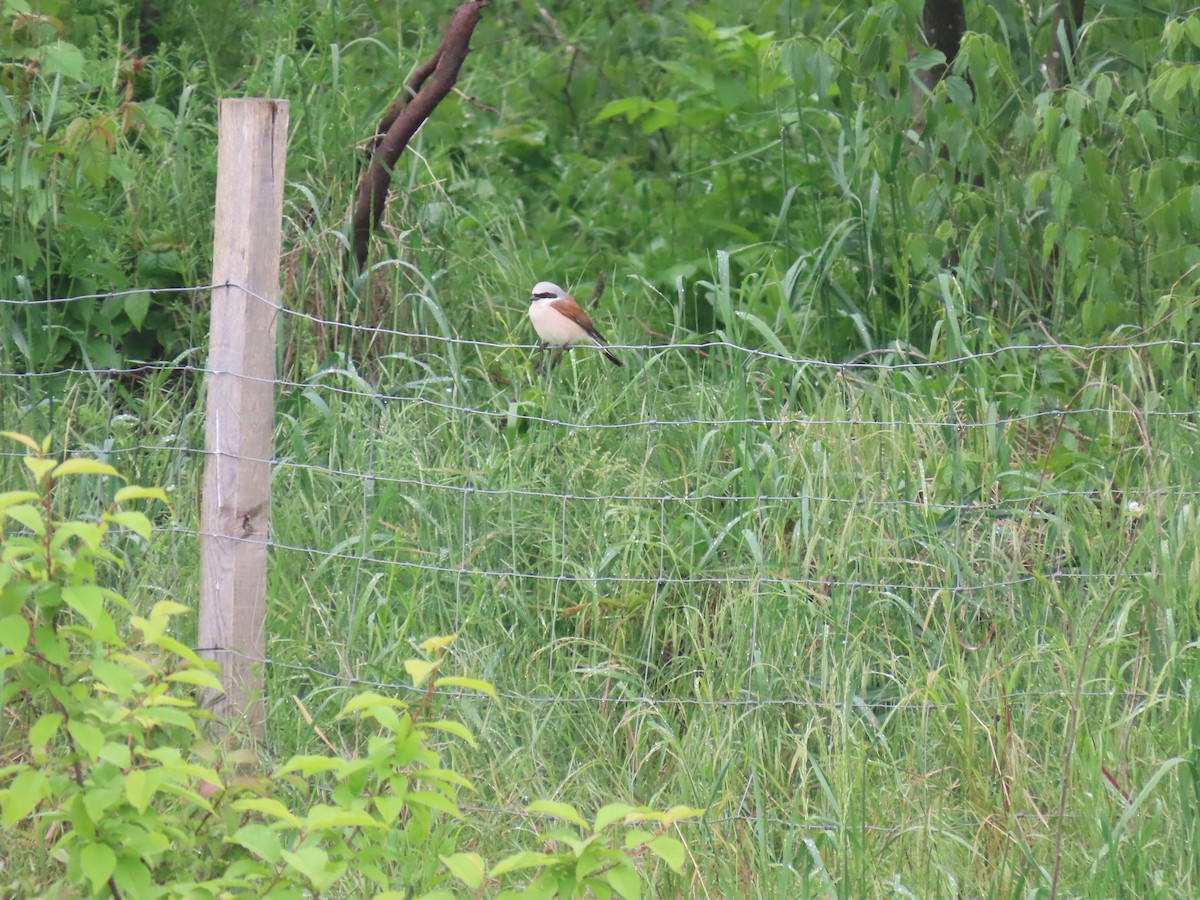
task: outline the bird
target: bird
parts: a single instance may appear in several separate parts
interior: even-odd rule
[[[536,284],[532,289],[529,316],[535,330],[542,341],[541,350],[553,346],[568,350],[575,343],[590,342],[597,346],[614,365],[620,367],[624,364],[606,345],[591,319],[575,300],[556,284],[544,281]]]

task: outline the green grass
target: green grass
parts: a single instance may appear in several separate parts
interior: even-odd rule
[[[271,746],[282,755],[320,741],[294,705],[297,697],[327,737],[351,749],[359,738],[331,721],[355,682],[397,684],[418,640],[456,630],[455,667],[499,686],[500,701],[466,698],[453,704],[484,741],[456,762],[478,780],[467,842],[491,857],[527,843],[519,809],[536,796],[596,807],[611,799],[708,807],[706,820],[683,826],[696,867],[687,885],[659,876],[660,892],[720,896],[884,896],[897,884],[919,896],[1016,896],[1049,883],[1062,814],[1062,888],[1070,895],[1188,896],[1196,874],[1185,791],[1195,766],[1196,587],[1195,434],[1192,391],[1137,397],[1152,371],[1132,350],[1082,355],[1030,350],[931,368],[845,369],[752,356],[728,346],[627,351],[625,371],[581,350],[545,375],[518,349],[429,344],[421,359],[380,362],[377,394],[361,379],[330,371],[280,395],[270,584],[268,696]],[[6,425],[33,430],[67,419],[75,449],[97,448],[145,481],[174,486],[170,527],[124,576],[130,597],[195,596],[194,514],[202,399],[160,375],[131,399],[114,383],[78,383],[56,412],[6,413]],[[1038,382],[1075,378],[1080,412],[1053,416]],[[1076,736],[1065,808],[1059,799],[1071,722]],[[504,385],[480,376],[502,365],[514,380]],[[136,422],[104,401],[143,409]],[[1175,372],[1191,367],[1190,350],[1175,354]]]
[[[440,109],[397,170],[395,200],[365,276],[345,272],[343,225],[361,141],[390,97],[379,85],[429,51],[434,25],[355,9],[343,25],[300,4],[278,4],[243,87],[293,100],[282,298],[298,315],[282,318],[266,674],[270,748],[281,757],[329,741],[352,750],[363,736],[332,721],[351,692],[365,684],[398,685],[420,639],[455,631],[454,667],[496,684],[502,698],[450,701],[482,743],[454,761],[477,782],[462,842],[492,858],[536,843],[521,807],[544,796],[591,809],[613,800],[705,806],[705,818],[681,826],[693,866],[687,881],[654,872],[660,897],[1048,897],[1057,865],[1060,897],[1188,898],[1200,891],[1200,661],[1195,261],[1186,191],[1195,167],[1172,150],[1188,111],[1157,129],[1121,106],[1170,115],[1147,98],[1150,66],[1091,74],[1057,106],[995,46],[1003,27],[977,39],[980,113],[932,109],[927,142],[909,147],[909,96],[837,68],[837,91],[814,83],[835,57],[898,77],[900,40],[886,45],[818,17],[792,32],[789,4],[763,4],[778,42],[704,33],[673,14],[645,14],[642,34],[602,3],[562,14],[563,41],[524,6],[486,20],[480,43],[496,65],[465,68],[463,91],[506,108],[500,118],[460,102]],[[0,387],[0,423],[109,459],[139,482],[170,487],[173,505],[158,537],[116,578],[130,600],[194,599],[204,399],[199,373],[166,370],[139,377],[29,375],[10,355]],[[527,289],[547,277],[587,298],[601,273],[609,286],[591,310],[627,364],[621,371],[581,348],[548,374],[528,352]],[[661,132],[597,115],[610,100],[678,95],[684,119]],[[193,165],[186,197],[152,196],[187,236],[212,204]],[[741,75],[706,92],[679,67],[628,65],[631,58],[721,62]],[[1083,343],[1178,342],[1131,349],[1005,349],[1053,340]],[[1083,163],[1060,148],[1083,133],[1092,192],[1071,197]],[[203,321],[190,322],[181,363],[202,365]],[[202,155],[182,114],[173,164]],[[908,27],[895,6],[876,3],[881,31]],[[1102,26],[1161,34],[1131,12]],[[1012,55],[1039,55],[1022,25]],[[177,270],[208,271],[202,245]],[[2,457],[4,484],[20,481],[19,460]],[[587,50],[565,84],[572,42]]]
[[[627,379],[586,356],[526,388],[545,397],[538,415],[586,428],[532,421],[509,429],[490,417],[445,408],[444,402],[504,413],[512,395],[483,382],[431,389],[383,406],[351,400],[335,419],[355,424],[330,446],[323,428],[309,456],[348,475],[281,470],[280,495],[306,498],[295,516],[276,511],[279,542],[319,552],[277,553],[272,607],[298,620],[272,647],[276,659],[373,681],[396,681],[413,642],[428,633],[458,630],[461,667],[500,685],[506,700],[468,705],[487,739],[485,759],[462,762],[494,771],[494,793],[480,800],[504,824],[529,796],[555,796],[587,805],[613,798],[708,806],[712,822],[685,829],[697,843],[696,892],[790,896],[813,863],[803,838],[814,840],[838,894],[872,897],[895,876],[918,895],[1015,894],[1022,880],[1043,884],[1051,865],[1073,683],[1082,676],[1074,782],[1068,796],[1063,884],[1085,894],[1103,855],[1147,857],[1144,878],[1169,863],[1176,840],[1111,833],[1124,806],[1104,772],[1130,797],[1187,744],[1189,652],[1166,631],[1196,633],[1195,597],[1163,608],[1152,585],[1187,576],[1152,536],[1171,527],[1185,546],[1198,523],[1185,495],[1151,490],[1192,481],[1191,426],[1168,416],[1147,418],[1140,433],[1135,408],[985,425],[1027,411],[1026,383],[976,362],[898,385],[905,373],[795,376],[795,366],[718,349],[699,363],[689,351],[665,351]],[[281,699],[301,685],[313,692],[308,709],[328,721],[338,696],[327,679],[272,670]],[[762,418],[770,425],[719,424],[729,418]],[[1116,393],[1119,385],[1091,382],[1090,391]],[[297,725],[283,741],[314,739]],[[494,848],[496,831],[484,830],[480,847]]]

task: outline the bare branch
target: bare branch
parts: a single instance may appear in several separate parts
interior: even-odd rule
[[[370,236],[380,222],[386,203],[394,165],[412,137],[440,102],[454,87],[461,67],[470,50],[469,42],[488,0],[467,0],[455,10],[442,43],[432,57],[414,72],[407,82],[404,95],[392,104],[384,115],[369,148],[370,161],[359,183],[352,223],[353,250],[359,267],[364,266],[368,253]]]

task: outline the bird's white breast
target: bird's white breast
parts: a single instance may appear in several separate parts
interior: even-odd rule
[[[579,325],[553,308],[551,300],[534,300],[529,307],[529,316],[536,332],[542,340],[556,346],[563,346],[587,339],[587,335]]]

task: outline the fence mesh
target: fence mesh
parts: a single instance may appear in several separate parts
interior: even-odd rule
[[[836,753],[854,757],[864,786],[882,781],[888,795],[925,810],[928,831],[975,845],[986,818],[965,798],[955,742],[984,741],[996,765],[981,778],[1002,784],[1012,821],[1043,825],[1054,797],[1031,786],[1023,797],[1007,795],[1023,768],[1052,768],[1054,761],[1024,757],[1025,742],[1062,727],[1073,696],[1068,664],[1094,635],[1095,650],[1080,693],[1081,712],[1133,742],[1151,741],[1153,717],[1190,699],[1171,673],[1172,650],[1195,623],[1172,621],[1170,592],[1187,591],[1195,528],[1196,342],[1173,339],[1077,344],[1026,342],[928,358],[899,347],[840,362],[786,355],[769,341],[706,340],[613,345],[628,367],[614,371],[581,348],[552,368],[533,346],[347,324],[283,309],[280,324],[291,341],[312,329],[364,332],[389,352],[302,372],[296,364],[278,378],[266,672],[272,733],[317,742],[293,704],[300,703],[328,739],[352,748],[358,736],[331,721],[349,689],[409,693],[402,663],[429,634],[458,632],[455,666],[496,683],[500,700],[457,695],[457,710],[496,757],[522,777],[473,809],[518,818],[528,796],[564,794],[582,770],[598,768],[620,798],[663,803],[659,783],[692,787],[674,801],[714,807],[700,825],[895,832],[884,808],[856,812],[838,802],[854,786],[825,784],[817,761]],[[148,595],[197,596],[197,498],[203,465],[203,349],[170,363],[0,372],[10,429],[63,434],[69,451],[99,455],[139,481],[169,487],[174,501],[154,544],[123,578]],[[1108,759],[1095,765],[1113,784],[1136,777]],[[44,303],[95,303],[116,295],[89,295]],[[21,452],[5,449],[9,479]]]

